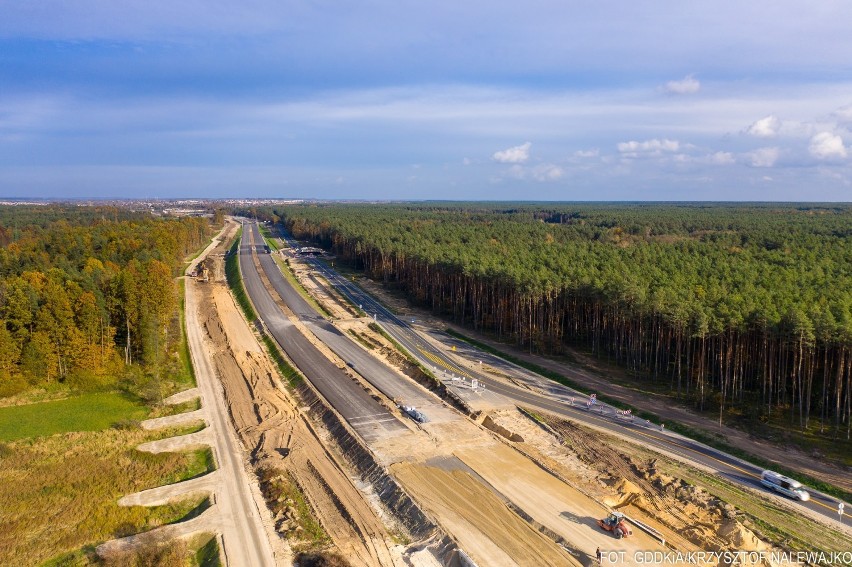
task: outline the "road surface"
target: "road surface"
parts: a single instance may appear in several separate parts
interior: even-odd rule
[[[260,262],[266,276],[275,290],[290,309],[315,336],[330,348],[353,369],[385,396],[399,404],[415,407],[424,414],[429,422],[444,422],[462,419],[459,415],[446,407],[439,398],[410,380],[403,377],[372,355],[355,341],[317,313],[282,274],[273,257],[269,254],[258,254]],[[257,224],[252,224],[252,229],[256,243],[262,240]]]
[[[245,223],[239,255],[240,268],[247,292],[259,316],[275,339],[298,368],[321,394],[341,415],[365,441],[407,433],[408,429],[386,408],[377,401],[359,384],[318,350],[287,317],[276,303],[264,284],[254,260],[256,256],[262,265],[272,262],[272,268],[263,271],[278,270],[270,255],[266,253],[256,224]],[[302,309],[296,302],[294,313]]]

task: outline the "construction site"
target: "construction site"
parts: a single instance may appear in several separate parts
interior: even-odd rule
[[[283,318],[281,324],[296,329],[339,373],[336,380],[347,380],[381,407],[382,417],[347,418],[306,376],[310,375],[287,354],[289,345],[277,342],[262,319],[250,322],[235,300],[225,276],[225,260],[240,225],[231,221],[188,285],[196,298],[187,303],[203,333],[203,347],[212,364],[239,447],[234,456],[245,470],[271,547],[274,564],[375,566],[502,565],[596,565],[599,557],[617,558],[618,564],[637,565],[654,552],[761,552],[753,563],[771,565],[770,552],[806,549],[850,549],[852,543],[848,529],[795,513],[785,502],[727,484],[698,467],[602,431],[515,403],[480,387],[459,395],[442,386],[375,325],[375,320],[355,306],[298,256],[269,251],[267,242],[253,242],[244,224],[242,238],[248,252],[240,254],[241,272],[255,268]],[[329,346],[304,316],[300,317],[274,289],[258,258],[276,256],[276,264],[316,311],[316,319],[350,342],[407,388],[406,400],[393,396],[394,390],[366,379],[365,363]],[[226,564],[239,565],[229,554],[228,534],[219,540]],[[704,564],[723,564],[718,553],[705,560]],[[204,528],[216,531],[216,521]]]

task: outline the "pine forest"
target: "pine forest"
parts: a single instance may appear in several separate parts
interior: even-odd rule
[[[849,205],[719,204],[478,204],[428,203],[410,204],[307,204],[252,211],[269,220],[280,221],[295,236],[328,248],[371,277],[400,287],[411,299],[459,323],[510,340],[534,352],[558,353],[567,346],[580,345],[631,370],[643,379],[665,385],[673,395],[705,411],[724,413],[733,409],[765,420],[782,418],[800,429],[817,427],[822,436],[849,439],[852,428],[852,209]]]

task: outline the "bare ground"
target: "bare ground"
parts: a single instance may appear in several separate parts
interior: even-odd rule
[[[495,438],[487,429],[468,419],[441,423],[420,424],[416,439],[387,439],[371,444],[371,448],[403,487],[447,533],[451,533],[462,549],[481,565],[538,565],[591,564],[596,548],[661,550],[663,545],[642,533],[631,541],[615,539],[597,526],[596,519],[605,515],[605,507],[542,469],[537,464]],[[313,277],[298,262],[290,259],[302,283],[337,318],[336,325],[346,331],[352,330],[361,344],[386,363],[411,376],[419,372],[381,336],[368,327],[369,319],[352,317],[351,308],[331,289]]]
[[[206,310],[202,310],[201,319],[212,345],[212,355],[225,391],[235,428],[244,446],[250,449],[254,465],[257,469],[268,467],[288,473],[295,480],[314,510],[336,549],[354,565],[402,565],[400,555],[395,549],[387,529],[377,514],[322,444],[296,402],[278,380],[277,372],[238,310],[221,277],[213,277],[204,292]],[[276,527],[299,548],[301,536],[291,520],[293,514],[285,509],[276,518]],[[214,269],[214,275],[220,276],[222,270]]]
[[[165,539],[194,537],[198,533],[218,533],[220,559],[224,565],[274,565],[278,561],[289,559],[289,549],[267,538],[266,523],[257,484],[246,475],[244,456],[227,420],[226,409],[215,379],[211,359],[198,320],[199,311],[198,284],[190,281],[186,288],[186,321],[187,337],[199,388],[169,400],[180,405],[183,398],[201,397],[203,404],[201,414],[208,428],[196,433],[147,445],[143,448],[154,452],[178,450],[210,444],[217,466],[216,470],[194,479],[125,496],[119,504],[150,506],[195,494],[207,494],[214,504],[197,517],[187,521],[160,527],[147,533],[106,542],[97,548],[97,553],[104,559],[136,550],[142,546]],[[235,232],[235,224],[229,221],[218,236],[187,269],[188,274],[215,249],[223,246],[222,235]],[[170,422],[169,417],[146,422],[147,427],[156,427]]]
[[[545,418],[549,431],[517,411],[504,411],[493,414],[496,423],[523,436],[522,450],[544,466],[597,500],[634,518],[652,525],[676,548],[718,551],[762,551],[783,549],[849,549],[852,542],[847,535],[802,517],[785,506],[777,506],[773,500],[738,489],[689,467],[623,441],[554,417]],[[761,533],[768,526],[773,527],[772,533]]]

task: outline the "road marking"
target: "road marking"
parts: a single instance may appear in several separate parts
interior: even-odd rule
[[[351,423],[357,421],[383,421],[376,419],[380,417],[387,418],[387,414],[381,413],[377,413],[379,414],[374,414],[358,416],[347,419]]]
[[[433,353],[421,348],[418,348],[419,351],[431,361],[443,367],[452,372],[472,379],[473,378],[470,374],[459,368],[454,365],[448,363],[442,358],[438,356]]]

